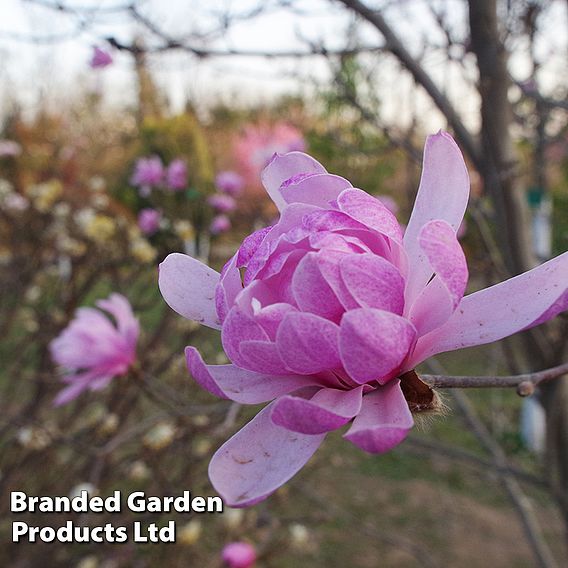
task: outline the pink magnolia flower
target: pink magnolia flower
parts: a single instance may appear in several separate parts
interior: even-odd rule
[[[138,226],[141,231],[147,235],[152,235],[159,229],[162,216],[161,212],[155,209],[151,208],[144,208],[139,212],[138,217]]]
[[[226,215],[222,214],[214,217],[211,222],[210,227],[210,232],[214,235],[229,231],[231,227],[231,221]]]
[[[97,301],[98,309],[83,306],[77,310],[75,317],[68,326],[50,345],[51,356],[56,363],[67,370],[62,380],[68,385],[55,397],[54,404],[58,406],[69,402],[86,390],[96,391],[106,387],[115,376],[124,375],[136,359],[136,345],[139,333],[139,324],[133,313],[128,300],[120,294],[112,293],[108,299]],[[116,323],[104,315],[102,310],[108,312],[114,319]]]
[[[175,159],[168,166],[166,174],[166,186],[170,189],[174,191],[185,189],[187,187],[188,179],[187,166],[184,160],[180,159]]]
[[[234,151],[236,160],[242,170],[247,187],[257,187],[260,173],[275,153],[284,153],[292,151],[304,151],[305,143],[302,133],[294,127],[284,122],[280,122],[273,125],[250,125],[245,127],[235,144]]]
[[[140,158],[136,162],[134,171],[129,182],[134,186],[142,188],[151,188],[160,185],[163,179],[164,173],[163,165],[161,159],[157,156],[152,156],[148,157]]]
[[[160,267],[159,285],[166,302],[181,315],[220,330],[223,347],[232,365],[206,365],[195,347],[185,349],[189,370],[198,383],[215,395],[245,404],[270,403],[215,453],[209,467],[210,480],[230,506],[248,506],[264,499],[294,475],[306,463],[324,439],[327,432],[352,423],[343,437],[367,452],[384,453],[403,441],[414,422],[399,379],[427,358],[443,352],[492,342],[546,321],[568,307],[568,252],[509,281],[463,297],[468,278],[466,259],[456,236],[469,197],[469,179],[462,156],[451,136],[441,132],[426,141],[422,176],[412,215],[403,236],[397,219],[382,203],[338,176],[330,174],[317,161],[299,151],[275,156],[262,174],[263,184],[282,214],[277,224],[249,235],[220,273],[181,253],[169,255]]]
[[[223,171],[218,174],[215,179],[215,187],[221,192],[235,196],[240,194],[244,188],[245,182],[243,178],[236,172],[227,170],[229,171]]]
[[[222,213],[226,213],[235,210],[236,206],[236,202],[232,196],[225,194],[219,193],[211,196],[207,199],[208,204],[216,210]]]
[[[95,46],[93,49],[92,55],[89,63],[90,67],[94,69],[103,68],[107,67],[113,63],[113,59],[110,53],[103,49]]]
[[[256,561],[256,554],[255,549],[251,544],[244,542],[235,542],[228,544],[224,547],[221,555],[224,563],[230,568],[248,568],[254,565]]]

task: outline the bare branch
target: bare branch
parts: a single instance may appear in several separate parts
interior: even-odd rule
[[[533,392],[538,384],[558,378],[568,374],[568,363],[566,363],[555,367],[534,373],[505,376],[462,376],[440,375],[421,375],[420,379],[432,388],[516,388],[519,396],[530,396]]]

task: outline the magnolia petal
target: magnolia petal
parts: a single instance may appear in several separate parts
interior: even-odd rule
[[[466,166],[459,148],[448,133],[440,131],[437,135],[429,136],[425,144],[422,175],[414,207],[404,235],[404,244],[409,260],[409,276],[407,281],[406,298],[407,305],[411,305],[429,280],[432,272],[428,261],[419,243],[419,233],[427,222],[437,219],[447,221],[455,233],[461,224],[469,196],[469,179]]]
[[[454,309],[462,299],[468,280],[468,272],[466,258],[454,230],[445,220],[435,220],[425,224],[419,234],[418,238],[420,246],[426,255],[431,267],[447,289]]]
[[[265,408],[250,422],[220,447],[211,460],[209,467],[209,477],[215,489],[230,507],[243,507],[255,504],[263,500],[291,478],[305,465],[324,439],[325,434],[315,435],[306,435],[294,432],[276,425],[271,421],[272,403]]]
[[[351,183],[345,179],[339,176],[326,173],[311,175],[298,180],[296,183],[290,183],[282,186],[280,192],[286,202],[291,203],[297,202],[310,204],[322,207],[328,207],[330,201],[336,200],[340,193],[347,188],[352,187]]]
[[[344,190],[337,200],[340,210],[367,227],[369,227],[397,241],[402,241],[402,232],[395,215],[380,201],[362,190],[353,188]]]
[[[310,313],[295,312],[286,314],[277,332],[276,344],[282,360],[289,371],[305,375],[316,373],[342,366],[338,348],[339,326],[328,320]]]
[[[306,154],[299,152],[291,152],[284,154],[275,154],[261,174],[261,182],[279,210],[281,211],[285,209],[287,205],[286,201],[281,192],[281,187],[283,183],[297,176],[308,174],[322,174],[327,173],[324,167],[318,162]]]
[[[437,274],[428,285],[423,290],[413,305],[408,316],[409,321],[414,325],[417,331],[417,336],[420,337],[428,333],[434,329],[444,324],[454,312],[455,308],[447,287]]]
[[[416,333],[414,326],[405,319],[390,312],[369,308],[361,308],[344,313],[340,327],[339,347],[344,368],[352,379],[361,384],[376,380],[382,384],[393,378],[412,346],[415,339]]]
[[[269,341],[253,340],[241,341],[239,348],[241,359],[244,363],[245,368],[258,372],[274,374],[288,374],[290,371],[282,360],[278,349],[275,343]]]
[[[281,375],[277,376],[269,374],[259,373],[242,369],[234,365],[206,365],[198,351],[193,347],[187,347],[185,351],[186,360],[189,371],[199,385],[217,397],[228,399],[244,404],[257,404],[266,402],[285,394],[292,392],[300,388],[319,384],[315,377],[305,377],[297,375]]]
[[[289,395],[281,397],[274,403],[271,415],[272,420],[275,424],[296,432],[313,435],[327,432],[339,428],[348,422],[360,412],[362,402],[363,386],[348,391],[333,389],[321,389],[309,400],[296,396]]]
[[[239,268],[246,267],[248,263],[259,247],[262,243],[267,234],[271,231],[273,227],[269,226],[256,231],[247,236],[243,241],[237,252],[237,267]]]
[[[334,320],[338,320],[343,312],[343,308],[333,291],[323,276],[318,265],[318,253],[307,253],[299,263],[293,275],[292,282],[292,288],[294,297],[299,308],[304,311],[313,313],[327,319]]]
[[[453,229],[446,221],[435,220],[425,224],[419,235],[419,243],[427,258],[435,277],[428,283],[417,298],[412,306],[407,306],[406,314],[417,330],[418,336],[422,336],[445,323],[460,303],[466,288],[468,279],[468,272],[466,259],[460,244]]]
[[[404,307],[404,280],[396,267],[383,258],[372,254],[351,254],[343,257],[339,263],[342,280],[351,295],[361,307],[367,307],[381,309],[401,315]]]
[[[385,453],[401,443],[406,437],[413,424],[413,418],[400,387],[400,380],[394,380],[364,396],[361,411],[355,419],[352,426],[343,437],[369,453]]]
[[[230,360],[239,366],[246,367],[246,363],[240,353],[240,344],[244,341],[268,341],[268,336],[261,326],[256,322],[252,316],[247,314],[237,307],[233,307],[229,312],[224,322],[221,334],[222,343],[225,351]]]
[[[159,267],[159,277],[158,282],[160,291],[166,302],[177,313],[188,319],[197,321],[212,328],[219,329],[220,325],[215,306],[215,288],[219,281],[220,274],[199,261],[187,255],[177,253],[169,254]]]
[[[137,341],[140,329],[138,320],[134,315],[131,305],[123,295],[117,293],[113,293],[106,299],[100,300],[96,303],[98,307],[107,311],[115,318],[119,332],[131,347],[135,346]]]
[[[272,341],[276,340],[277,331],[284,317],[290,312],[296,312],[298,309],[288,303],[278,302],[260,309],[255,315],[255,320],[264,330]]]
[[[236,253],[225,266],[222,271],[219,282],[216,287],[215,292],[215,303],[216,311],[220,321],[224,321],[230,309],[234,303],[236,298],[243,288],[240,273],[237,267],[238,258]]]
[[[445,324],[419,339],[412,355],[404,366],[409,369],[435,354],[496,341],[549,319],[568,308],[568,251],[536,268],[496,285],[464,297],[456,310]]]

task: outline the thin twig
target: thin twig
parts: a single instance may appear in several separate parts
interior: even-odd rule
[[[543,382],[558,378],[564,375],[568,374],[568,363],[567,363],[538,372],[505,376],[462,376],[440,375],[421,375],[420,379],[432,388],[449,388],[453,389],[460,388],[508,388],[515,387],[519,396],[528,396],[533,394],[535,387]]]

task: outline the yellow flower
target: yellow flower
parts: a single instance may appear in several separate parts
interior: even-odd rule
[[[173,225],[174,231],[183,241],[189,241],[195,239],[195,231],[193,226],[190,221],[184,220],[176,220]]]
[[[116,225],[114,219],[108,216],[100,214],[95,214],[89,222],[85,226],[84,230],[86,235],[94,241],[98,243],[106,242],[114,236],[116,231]]]
[[[59,180],[53,179],[49,181],[41,184],[39,184],[31,187],[29,191],[36,209],[42,212],[47,212],[62,194],[63,190],[63,186]]]
[[[139,238],[132,241],[130,245],[130,250],[135,259],[143,263],[150,263],[154,261],[157,255],[157,251],[145,238]]]

